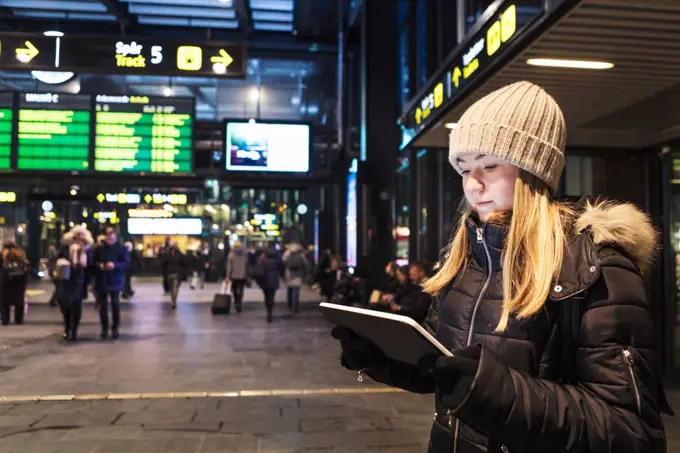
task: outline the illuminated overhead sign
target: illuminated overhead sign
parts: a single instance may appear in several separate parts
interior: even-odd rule
[[[233,78],[244,78],[246,57],[243,45],[234,43],[172,41],[147,37],[126,37],[122,38],[95,36],[44,36],[40,34],[12,33],[0,33],[0,67],[9,69],[69,71],[83,73],[134,74],[166,75]]]
[[[16,202],[17,198],[17,196],[15,192],[0,192],[0,203],[12,203]]]
[[[139,194],[117,193],[119,194],[111,193],[99,193],[96,198],[98,202],[103,203],[131,204],[139,204],[141,201],[141,195]]]
[[[130,218],[128,221],[128,233],[131,235],[201,235],[203,232],[203,221],[199,218]]]
[[[182,205],[186,205],[188,202],[188,196],[185,194],[165,194],[155,193],[153,194],[145,194],[143,199],[146,204],[159,204]]]
[[[151,98],[147,96],[117,96],[97,95],[95,99],[96,103],[95,159],[94,164],[96,171],[149,173],[190,173],[192,168],[194,98],[179,99],[159,98]]]
[[[169,211],[162,209],[129,209],[128,212],[129,217],[134,218],[173,218],[173,213]]]
[[[466,87],[485,70],[489,68],[493,63],[526,28],[544,13],[541,0],[518,0],[505,2],[482,29],[468,40],[465,47],[456,49],[455,53],[450,56],[439,75],[432,80],[425,91],[420,93],[418,98],[412,102],[400,121],[402,129],[402,149],[407,146],[423,129],[429,125],[437,114],[448,109],[460,99],[459,97]]]

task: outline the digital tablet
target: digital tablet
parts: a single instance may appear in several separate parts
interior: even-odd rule
[[[343,326],[361,336],[370,340],[389,357],[396,360],[414,365],[418,364],[419,359],[426,355],[438,355],[453,356],[453,354],[420,325],[412,319],[405,316],[365,309],[322,302],[319,307],[324,316],[331,324]]]

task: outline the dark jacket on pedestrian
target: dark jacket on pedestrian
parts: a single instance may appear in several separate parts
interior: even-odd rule
[[[395,296],[395,302],[401,307],[395,313],[400,315],[407,316],[413,319],[418,323],[422,323],[426,320],[433,298],[430,294],[424,292],[420,284],[410,282],[400,289]]]
[[[96,285],[106,292],[121,292],[124,288],[126,270],[130,264],[130,253],[123,244],[115,243],[113,245],[105,244],[97,247],[94,254],[94,263],[96,267],[100,269],[99,276],[101,280],[100,284]],[[114,263],[115,268],[111,270],[105,269],[101,269],[101,264],[105,265],[110,262]]]
[[[25,293],[28,282],[28,261],[24,250],[15,245],[10,246],[5,246],[0,254],[0,269],[2,272],[1,289],[2,287],[0,304],[19,306],[23,307]],[[5,260],[9,259],[9,255],[15,255],[14,262],[23,263],[23,268],[19,269],[15,272],[6,271],[4,268]]]
[[[172,248],[163,256],[162,267],[166,275],[175,275],[179,276],[180,280],[186,280],[187,276],[187,264],[185,255],[177,248]]]
[[[444,393],[438,393],[429,447],[431,453],[563,452],[568,453],[666,453],[666,443],[660,411],[672,412],[666,401],[654,352],[654,330],[642,274],[652,260],[656,250],[656,234],[646,215],[632,205],[599,203],[582,207],[565,251],[561,272],[540,312],[527,319],[510,318],[507,328],[500,334],[494,332],[501,316],[502,297],[501,254],[508,229],[506,225],[490,223],[479,225],[469,218],[466,223],[470,245],[468,265],[435,300],[427,320],[438,339],[448,350],[466,352],[460,364],[471,363],[475,365],[460,368],[460,380]],[[377,381],[418,393],[431,393],[436,390],[433,376],[420,368],[385,358],[369,366],[365,372]],[[574,353],[566,355],[562,349],[564,321],[560,321],[560,304],[572,303],[575,297],[583,298]],[[574,364],[568,369],[562,365],[570,361]]]
[[[283,271],[283,265],[280,254],[273,248],[269,248],[258,257],[258,264],[255,266],[261,269],[261,273],[258,283],[264,291],[274,291],[278,290]]]
[[[62,309],[68,308],[75,301],[83,301],[87,296],[87,287],[89,271],[89,251],[92,244],[93,240],[88,230],[75,228],[75,230],[84,234],[86,238],[86,244],[83,245],[74,241],[74,232],[73,230],[65,234],[63,238],[63,245],[60,249],[58,255],[58,259],[65,259],[69,261],[70,265],[70,272],[69,279],[60,281],[61,288],[59,300]]]

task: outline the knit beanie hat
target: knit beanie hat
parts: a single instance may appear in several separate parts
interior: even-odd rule
[[[554,99],[540,87],[529,82],[522,81],[501,88],[487,95],[468,108],[450,134],[449,161],[458,172],[462,171],[456,160],[457,156],[464,153],[477,153],[493,156],[504,160],[534,175],[546,183],[554,194],[557,188],[564,165],[564,156],[566,137],[566,127],[563,113]]]

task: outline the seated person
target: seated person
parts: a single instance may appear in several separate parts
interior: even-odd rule
[[[403,287],[403,292],[399,292],[390,303],[391,312],[397,314],[407,316],[419,323],[423,322],[427,316],[433,298],[422,290],[422,285],[427,279],[427,274],[426,265],[418,260],[410,264],[408,268],[409,278],[409,284]]]

